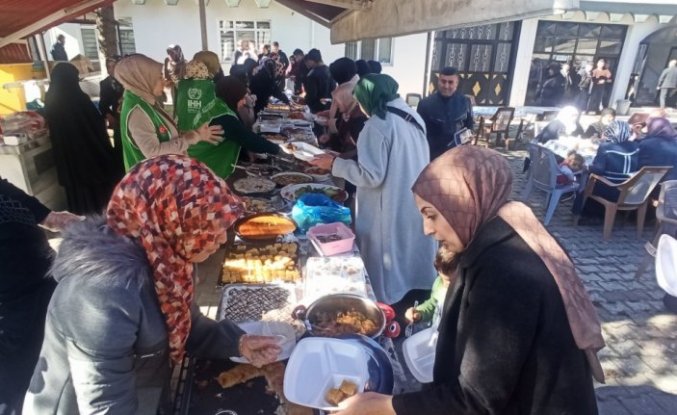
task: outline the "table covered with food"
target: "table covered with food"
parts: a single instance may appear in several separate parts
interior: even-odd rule
[[[334,410],[341,401],[364,390],[392,394],[404,376],[390,337],[397,334],[398,327],[391,324],[395,314],[391,308],[376,302],[351,226],[350,211],[344,204],[349,196],[327,171],[319,171],[304,162],[305,152],[291,152],[295,159],[274,158],[265,163],[242,164],[229,179],[231,187],[244,201],[247,213],[234,224],[219,277],[221,296],[216,319],[227,319],[237,324],[247,333],[278,337],[282,351],[277,362],[258,368],[239,358],[219,360],[186,359],[182,369],[176,412],[183,414],[309,414]]]

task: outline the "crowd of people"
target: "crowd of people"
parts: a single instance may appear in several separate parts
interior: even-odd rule
[[[251,130],[258,113],[274,98],[284,103],[304,102],[310,112],[329,121],[318,128],[320,145],[331,150],[309,162],[344,180],[354,198],[355,236],[377,299],[398,306],[409,321],[434,320],[439,332],[433,384],[419,392],[393,396],[363,393],[345,401],[339,414],[492,413],[597,414],[593,380],[604,381],[596,352],[604,346],[599,320],[569,257],[526,205],[511,201],[512,175],[507,160],[496,151],[458,143],[458,135],[474,127],[471,101],[459,91],[459,71],[450,67],[439,71],[437,90],[413,109],[400,98],[398,81],[382,73],[379,62],[340,58],[327,65],[318,49],[285,54],[276,41],[256,52],[246,40],[235,50],[229,74],[224,74],[218,54],[203,50],[187,60],[178,44],[169,46],[164,64],[141,54],[109,58],[98,110],[79,87],[77,68],[65,62],[56,66],[44,108],[57,161],[59,180],[67,191],[69,211],[83,216],[60,213],[64,239],[54,259],[36,226],[48,226],[53,213],[14,189],[0,187],[0,232],[5,257],[13,249],[25,249],[22,258],[36,255],[35,267],[19,270],[14,262],[1,262],[12,278],[0,291],[0,358],[14,365],[0,374],[0,414],[23,414],[76,413],[154,414],[165,405],[170,365],[179,363],[185,354],[215,358],[242,355],[257,366],[275,361],[280,349],[274,337],[248,335],[229,321],[215,322],[201,315],[194,299],[194,268],[226,242],[226,230],[242,214],[242,203],[226,183],[243,151],[278,155],[285,149]],[[544,143],[576,132],[604,142],[589,169],[621,181],[643,164],[677,162],[677,135],[665,118],[654,116],[632,126],[615,120],[613,111],[603,110],[599,121],[583,131],[578,124],[578,110],[566,109],[537,139]],[[603,90],[612,77],[602,60],[585,72],[587,85],[570,97],[576,101],[585,93],[586,110],[602,111]],[[553,66],[539,93],[543,105],[556,104],[563,94],[560,69]],[[7,325],[27,311],[6,306],[5,298],[16,298],[18,292],[29,294],[36,304],[30,325]],[[214,100],[186,121],[192,87]],[[409,308],[411,292],[421,291],[430,299],[417,308]],[[574,154],[564,164],[566,178],[581,166]],[[24,336],[26,347],[17,351],[9,336]],[[171,91],[174,113],[164,110],[165,91]],[[18,233],[32,235],[29,241],[15,242]],[[286,79],[292,80],[292,94],[285,93]],[[11,281],[22,280],[36,282],[29,287]],[[107,134],[106,124],[113,130],[113,146]]]

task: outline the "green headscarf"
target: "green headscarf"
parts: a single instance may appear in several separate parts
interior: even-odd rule
[[[362,106],[367,112],[369,116],[375,115],[382,119],[385,119],[386,113],[386,104],[394,99],[399,97],[398,91],[399,85],[392,77],[382,74],[370,74],[363,77],[356,86],[354,90],[354,95]]]

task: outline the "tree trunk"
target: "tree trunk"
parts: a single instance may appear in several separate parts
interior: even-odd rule
[[[107,59],[119,54],[118,38],[117,31],[117,23],[115,19],[113,5],[109,5],[96,10],[96,21],[99,43],[101,50]]]

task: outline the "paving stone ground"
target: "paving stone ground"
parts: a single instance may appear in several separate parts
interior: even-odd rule
[[[677,413],[677,316],[665,310],[662,300],[664,293],[656,284],[653,265],[638,279],[634,278],[636,271],[645,254],[643,247],[646,241],[652,240],[655,231],[654,222],[647,222],[641,238],[637,238],[635,221],[617,219],[610,242],[602,239],[602,226],[574,226],[571,211],[572,200],[560,204],[548,228],[569,252],[600,316],[603,332],[607,346],[599,353],[607,380],[607,385],[596,385],[601,415],[664,415]],[[511,163],[515,180],[513,194],[517,199],[526,181],[526,175],[522,173],[522,161],[527,153],[523,151],[513,151],[505,153]],[[547,202],[544,193],[534,191],[529,198],[529,203],[539,218],[543,218]]]
[[[570,210],[572,201],[561,202],[548,228],[569,252],[598,311],[607,345],[600,353],[607,380],[606,385],[596,385],[600,415],[677,415],[677,317],[664,309],[662,300],[664,294],[657,284],[652,266],[639,280],[634,275],[644,254],[643,248],[644,242],[653,239],[654,223],[648,221],[641,238],[637,238],[634,220],[624,223],[618,218],[610,242],[603,241],[601,225],[574,227]],[[208,277],[197,287],[197,300],[205,314],[214,318],[220,292],[214,286],[224,253],[220,252],[200,267],[199,274]],[[522,160],[526,155],[526,151],[511,151],[505,153],[510,161],[514,175],[514,197],[518,198],[527,177],[522,173]],[[528,201],[539,218],[543,219],[546,201],[543,193],[534,191]]]

